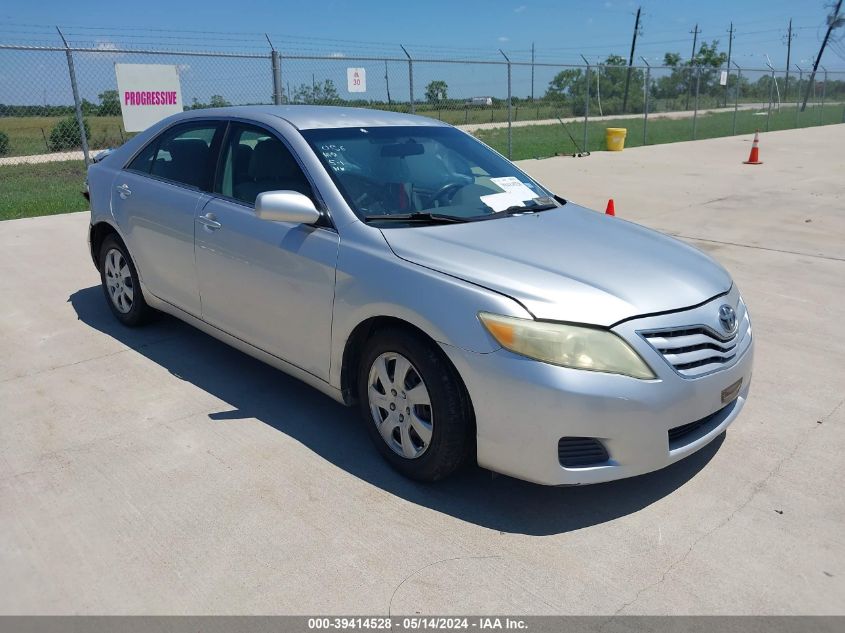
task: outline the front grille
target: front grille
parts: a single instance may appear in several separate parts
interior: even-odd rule
[[[581,467],[599,464],[608,461],[609,457],[607,451],[603,445],[598,439],[589,437],[564,437],[559,440],[558,447],[559,463],[565,467]]]
[[[751,336],[750,322],[744,304],[740,301],[737,307],[738,328],[734,334],[726,337],[721,335],[708,326],[698,325],[639,332],[644,339],[661,354],[668,363],[682,376],[691,378],[710,373],[732,363],[745,348]]]

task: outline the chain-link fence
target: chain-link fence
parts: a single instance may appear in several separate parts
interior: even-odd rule
[[[289,55],[272,50],[256,53],[140,50],[103,46],[89,48],[0,45],[0,164],[88,161],[92,152],[123,143],[130,135],[123,127],[114,64],[164,64],[176,66],[185,109],[250,104],[325,104],[354,106],[413,113],[458,125],[515,159],[604,149],[605,127],[625,127],[628,131],[626,145],[632,146],[818,125],[845,122],[845,75],[820,68],[810,84],[809,69],[796,67],[790,70],[699,67],[681,64],[675,67],[651,66],[566,65],[512,61],[502,52],[500,60],[453,60],[416,58],[404,51],[393,57],[372,57]],[[365,69],[365,91],[349,92],[347,69]],[[809,95],[806,108],[801,107],[805,95]]]

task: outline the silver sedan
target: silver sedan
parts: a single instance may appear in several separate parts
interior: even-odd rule
[[[745,404],[750,384],[753,352],[751,323],[739,292],[726,270],[700,251],[654,231],[586,209],[557,196],[490,148],[455,128],[427,118],[362,109],[301,106],[254,106],[190,111],[162,121],[93,164],[87,172],[91,205],[90,247],[110,309],[125,326],[139,326],[159,311],[168,313],[308,383],[342,403],[359,407],[377,449],[401,473],[426,482],[446,477],[471,458],[487,469],[543,484],[566,485],[602,482],[657,470],[697,451],[724,432]]]

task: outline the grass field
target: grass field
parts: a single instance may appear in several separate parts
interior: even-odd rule
[[[434,118],[453,125],[479,124],[497,122],[508,122],[508,110],[506,105],[497,105],[493,107],[468,106],[457,103],[449,103],[440,108],[427,103],[420,103],[415,106],[415,114]],[[565,118],[575,116],[572,102],[562,104],[542,101],[532,103],[524,101],[513,105],[512,112],[513,121],[544,120],[560,117]],[[684,110],[684,104],[682,99],[671,100],[661,99],[653,99],[650,103],[650,111],[657,112]],[[699,101],[699,109],[720,107],[713,98]],[[597,100],[592,99],[589,111],[595,115],[599,112]],[[641,110],[628,112],[630,114],[641,114]],[[399,111],[409,111],[406,104]],[[747,101],[741,101],[739,105],[746,105]]]
[[[0,220],[55,214],[86,210],[89,204],[81,194],[84,186],[85,168],[81,160],[49,163],[0,166]]]
[[[8,135],[10,140],[8,156],[17,156],[43,154],[51,151],[48,144],[51,130],[64,116],[0,117],[0,130]],[[415,113],[420,115],[438,119],[453,125],[479,124],[495,122],[501,123],[508,121],[508,108],[499,102],[493,107],[469,106],[460,102],[450,101],[440,108],[424,102],[416,104]],[[133,135],[124,131],[121,116],[86,116],[91,131],[90,148],[97,149],[118,146]],[[542,120],[574,116],[573,103],[556,103],[539,100],[533,103],[523,101],[515,104],[512,109],[513,121]],[[650,105],[652,111],[684,109],[680,100],[670,102],[654,99]],[[388,110],[406,112],[410,109],[407,103],[392,106],[373,106]],[[698,104],[702,109],[716,105],[709,101]],[[591,103],[591,112],[598,113],[597,103]]]
[[[81,195],[86,170],[80,160],[26,165],[0,166],[0,220],[86,210],[89,204]],[[512,128],[513,160],[573,153],[575,147],[560,124]],[[797,115],[794,107],[772,112],[769,122],[769,130],[788,129],[826,124],[843,123],[843,105],[833,105],[811,109]],[[654,116],[649,118],[647,130],[648,145],[691,140],[693,131],[692,118],[672,119]],[[605,127],[625,127],[628,131],[625,147],[636,147],[643,144],[643,119],[623,119],[588,123],[588,144],[591,152],[605,149]],[[733,129],[733,111],[702,115],[696,121],[696,137],[700,139],[732,135]],[[739,111],[737,115],[736,134],[750,134],[756,129],[765,130],[767,117],[751,111]],[[507,153],[507,128],[476,131],[476,136],[503,153]],[[568,124],[570,131],[580,145],[583,139],[583,123]],[[103,117],[103,128],[92,128],[92,135],[96,136],[94,129],[106,131],[109,118]],[[112,119],[112,127],[119,124]]]
[[[0,130],[8,135],[10,142],[8,155],[13,156],[31,155],[49,153],[48,141],[51,131],[56,124],[65,117],[46,117],[0,117]],[[86,117],[91,133],[89,144],[92,149],[99,149],[119,145],[132,135],[125,132],[122,126],[122,120],[120,116],[110,116],[98,117]]]
[[[575,147],[562,126],[555,124],[512,128],[512,160],[546,157],[575,152]],[[796,107],[782,107],[779,112],[773,110],[769,122],[769,130],[779,130],[830,124],[843,123],[843,105],[809,108],[796,116]],[[590,122],[587,127],[589,151],[606,150],[605,129],[609,127],[622,127],[628,130],[625,147],[635,147],[643,145],[643,129],[644,123],[642,119],[623,119]],[[647,145],[693,140],[693,118],[675,119],[654,116],[649,118],[647,126]],[[700,115],[695,123],[695,138],[700,139],[730,136],[733,132],[733,111]],[[752,134],[756,129],[765,130],[767,116],[749,110],[737,112],[736,134]],[[507,128],[491,130],[480,130],[474,133],[478,138],[502,153],[507,154]],[[579,145],[583,143],[584,122],[566,124],[568,129]]]

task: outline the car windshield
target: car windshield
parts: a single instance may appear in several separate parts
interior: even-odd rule
[[[435,126],[393,126],[389,127],[318,129],[301,132],[329,172],[349,205],[363,221],[384,222],[406,218],[432,221],[455,218],[476,220],[502,216],[517,211],[539,210],[557,206],[550,193],[505,159],[470,136],[454,128]]]

